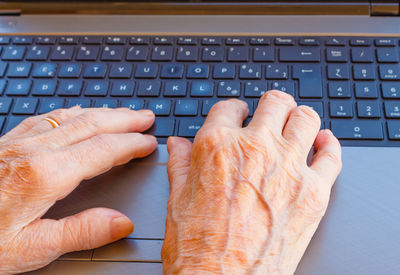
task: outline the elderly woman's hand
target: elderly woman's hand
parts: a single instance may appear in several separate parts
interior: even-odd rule
[[[320,118],[311,108],[303,106],[297,107],[292,97],[281,92],[271,91],[262,96],[250,125],[242,129],[242,123],[248,113],[247,103],[233,100],[218,103],[212,108],[204,125],[198,133],[192,145],[189,141],[179,138],[170,138],[168,145],[170,156],[168,167],[170,182],[170,194],[166,227],[166,233],[162,254],[165,274],[292,274],[296,267],[326,210],[332,186],[341,168],[341,152],[339,143],[329,130],[320,131]],[[316,151],[310,167],[306,160],[313,143]]]
[[[91,209],[70,217],[59,220],[40,219],[56,201],[68,195],[82,180],[91,178],[104,172],[116,165],[124,164],[133,158],[146,156],[155,150],[157,143],[154,137],[138,133],[150,127],[154,121],[154,114],[149,110],[135,111],[124,109],[83,109],[75,108],[58,110],[45,115],[29,118],[0,139],[0,274],[17,273],[35,269],[44,266],[63,254],[72,251],[95,248],[129,235],[133,229],[133,224],[126,216],[114,210],[101,208]],[[59,127],[54,129],[44,117],[49,117],[60,123]]]

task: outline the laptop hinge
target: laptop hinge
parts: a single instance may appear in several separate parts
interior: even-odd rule
[[[374,16],[399,16],[400,14],[400,3],[397,1],[392,1],[392,3],[381,3],[384,1],[380,0],[372,0],[371,3],[371,15]]]
[[[11,10],[0,10],[0,16],[20,16],[21,14],[21,10],[17,9],[13,9]]]

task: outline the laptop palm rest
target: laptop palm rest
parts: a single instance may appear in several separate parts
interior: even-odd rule
[[[332,191],[331,202],[326,215],[299,265],[296,275],[377,274],[396,275],[400,269],[400,240],[398,236],[400,229],[400,213],[399,208],[400,180],[397,172],[399,164],[400,148],[343,147],[344,168]],[[150,157],[113,170],[105,175],[81,184],[71,195],[56,204],[48,213],[47,217],[59,218],[70,215],[91,207],[107,207],[114,208],[128,215],[135,223],[135,232],[128,239],[88,252],[73,253],[63,257],[64,261],[58,261],[36,273],[45,274],[50,271],[62,271],[74,269],[76,274],[98,273],[103,274],[110,264],[114,265],[113,274],[162,274],[160,259],[160,251],[165,227],[166,207],[169,189],[165,164],[168,156],[165,145],[161,145],[156,153]],[[141,263],[127,267],[126,263]]]

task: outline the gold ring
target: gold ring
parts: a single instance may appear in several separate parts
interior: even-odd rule
[[[59,123],[57,123],[54,119],[50,118],[44,118],[43,120],[47,121],[55,128],[59,127],[60,126]]]

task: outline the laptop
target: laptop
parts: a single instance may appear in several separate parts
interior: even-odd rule
[[[0,2],[0,58],[0,124],[3,135],[26,117],[69,106],[149,108],[157,114],[156,123],[149,132],[157,136],[160,143],[156,152],[147,158],[134,161],[80,185],[73,193],[49,209],[46,218],[61,218],[92,207],[107,207],[116,209],[128,215],[135,222],[135,230],[128,238],[97,249],[66,254],[51,264],[30,274],[162,274],[160,251],[164,236],[167,200],[169,191],[166,169],[168,157],[165,143],[168,136],[177,135],[192,139],[213,104],[219,100],[234,97],[245,100],[251,109],[249,120],[261,95],[267,89],[279,89],[294,95],[299,104],[309,105],[320,114],[323,128],[331,128],[343,146],[343,169],[333,189],[329,208],[296,271],[297,275],[377,274],[400,275],[400,181],[399,177],[400,141],[400,80],[399,53],[400,31],[399,0],[242,1],[113,1],[10,1]]]

